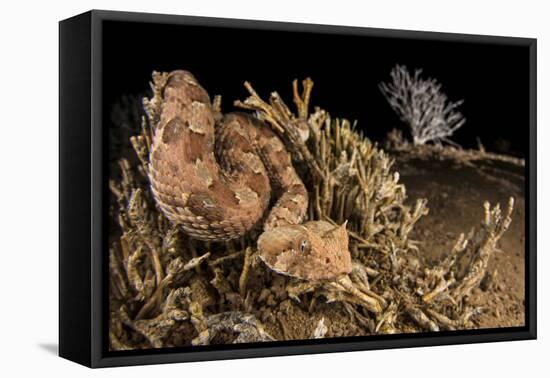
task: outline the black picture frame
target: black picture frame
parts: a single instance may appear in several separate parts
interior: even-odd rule
[[[59,87],[60,167],[59,282],[59,356],[90,367],[100,367],[287,355],[457,344],[536,339],[536,334],[536,80],[536,39],[378,29],[289,23],[92,10],[59,23]],[[106,171],[106,152],[107,134],[102,123],[102,26],[104,21],[113,21],[234,27],[255,30],[303,31],[313,33],[327,32],[348,35],[375,36],[460,42],[478,42],[528,46],[530,58],[530,91],[529,150],[526,156],[526,181],[528,185],[526,204],[528,211],[526,222],[526,266],[525,327],[486,329],[418,334],[392,335],[238,345],[211,346],[123,352],[109,352],[106,347],[107,323],[107,258],[105,253],[107,232],[105,227],[104,216],[108,193]]]

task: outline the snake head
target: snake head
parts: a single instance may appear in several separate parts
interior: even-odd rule
[[[258,239],[258,247],[260,258],[273,270],[281,274],[311,281],[333,280],[343,275],[350,273],[352,268],[351,257],[348,248],[348,236],[345,223],[339,227],[323,221],[314,221],[298,225],[292,225],[277,227],[264,232]]]

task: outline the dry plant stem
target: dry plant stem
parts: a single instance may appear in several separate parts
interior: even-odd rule
[[[431,309],[426,309],[427,314],[433,319],[444,329],[450,330],[454,330],[460,327],[460,322],[450,319],[444,315],[437,312]]]
[[[214,267],[240,257],[245,253],[241,250],[242,251],[237,251],[208,262],[209,267]]]
[[[308,110],[312,88],[314,83],[310,78],[306,78],[306,79],[302,81],[302,88],[303,86],[302,94],[299,94],[298,85],[298,81],[294,80],[292,84],[293,88],[293,100],[296,106],[298,112],[298,116],[303,119],[306,119],[308,115]]]
[[[128,205],[130,218],[137,227],[138,233],[141,237],[144,244],[148,246],[148,251],[151,255],[155,272],[157,285],[160,285],[164,275],[159,255],[160,245],[159,238],[154,235],[153,227],[150,225],[150,221],[144,220],[139,215],[145,213],[146,206],[141,189],[137,189],[132,192]]]
[[[193,258],[194,259],[198,257],[197,251],[195,247],[194,243],[191,239],[189,242],[189,249]],[[201,273],[201,269],[200,266],[197,265],[195,268],[196,273],[199,274]]]
[[[320,319],[314,331],[313,336],[314,339],[324,338],[328,330],[328,328],[324,323],[324,317]]]
[[[162,297],[164,289],[170,285],[177,274],[196,268],[203,261],[207,259],[211,253],[207,253],[199,257],[194,258],[184,265],[179,259],[173,260],[168,268],[168,273],[157,287],[154,293],[141,309],[137,315],[136,320],[145,318],[159,303]]]
[[[443,279],[444,276],[449,273],[451,269],[454,265],[460,256],[465,250],[469,241],[465,237],[464,233],[461,233],[451,251],[447,257],[435,267],[430,270],[429,274],[436,279]]]
[[[137,299],[143,299],[145,290],[144,284],[138,270],[138,265],[143,254],[143,248],[137,247],[134,253],[133,253],[128,257],[126,265],[126,272],[128,280],[133,288],[138,294]]]
[[[243,265],[243,269],[240,276],[239,283],[239,291],[240,295],[244,298],[246,294],[246,286],[248,275],[249,270],[251,265],[251,259],[253,252],[252,250],[249,246],[245,251],[244,261]]]
[[[160,257],[157,249],[150,249],[152,256],[153,265],[155,270],[155,274],[157,278],[156,281],[158,286],[160,286],[162,281],[163,281],[164,277],[162,265],[160,261]]]
[[[337,281],[329,284],[337,289],[340,289],[348,292],[359,299],[364,306],[366,308],[376,314],[380,313],[382,311],[382,307],[377,299],[364,293],[356,288],[348,276],[345,276]]]
[[[164,290],[171,282],[174,277],[168,274],[163,280],[157,287],[154,293],[150,298],[139,311],[134,320],[139,320],[145,318],[158,304],[160,300]]]
[[[427,330],[433,332],[437,332],[440,330],[438,325],[431,319],[420,309],[411,304],[407,304],[405,308],[407,313],[422,329]]]
[[[395,316],[397,311],[397,307],[396,304],[392,302],[386,309],[384,313],[380,317],[374,331],[377,334],[385,323],[387,327],[391,327],[390,323],[394,323],[390,320]]]
[[[446,281],[442,279],[438,285],[434,288],[434,290],[427,294],[422,297],[422,299],[425,303],[429,303],[430,302],[436,297],[444,291],[447,290],[448,287],[453,285],[456,281],[454,278],[449,279],[451,280]]]
[[[357,309],[358,306],[354,306],[353,302],[343,302],[345,310],[350,316],[353,319],[360,325],[365,329],[369,330],[369,332],[372,332],[373,328],[372,321],[371,319],[366,317],[360,313]]]

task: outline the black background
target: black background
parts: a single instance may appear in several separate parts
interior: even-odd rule
[[[466,147],[477,148],[477,136],[488,150],[497,150],[499,139],[510,142],[510,153],[524,157],[528,150],[529,110],[529,52],[526,46],[478,43],[446,42],[424,39],[391,38],[211,27],[105,21],[103,27],[103,86],[104,116],[108,117],[112,105],[124,94],[146,94],[152,71],[169,71],[175,69],[186,69],[192,72],[211,95],[221,94],[223,112],[234,111],[233,100],[247,98],[247,93],[242,84],[247,79],[265,100],[275,89],[292,108],[291,83],[293,79],[311,77],[315,83],[312,98],[312,105],[323,107],[332,115],[358,121],[358,126],[371,140],[380,141],[394,126],[407,130],[379,91],[378,83],[389,80],[390,71],[396,63],[406,65],[409,69],[422,68],[424,77],[434,77],[441,83],[443,90],[453,102],[464,98],[464,104],[459,108],[468,121],[451,139]]]

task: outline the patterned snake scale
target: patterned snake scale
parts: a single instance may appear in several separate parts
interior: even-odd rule
[[[154,128],[149,167],[149,177],[156,202],[168,219],[177,224],[192,238],[208,241],[226,241],[240,237],[262,221],[264,231],[258,240],[258,250],[263,261],[272,269],[286,275],[313,280],[330,279],[351,272],[351,260],[348,248],[348,238],[345,226],[334,226],[325,221],[303,222],[308,204],[308,193],[302,181],[293,167],[290,155],[277,135],[258,119],[245,113],[236,112],[223,115],[215,111],[208,95],[191,73],[178,69],[168,74],[164,87],[160,91],[160,116]],[[269,211],[270,199],[279,197]]]

